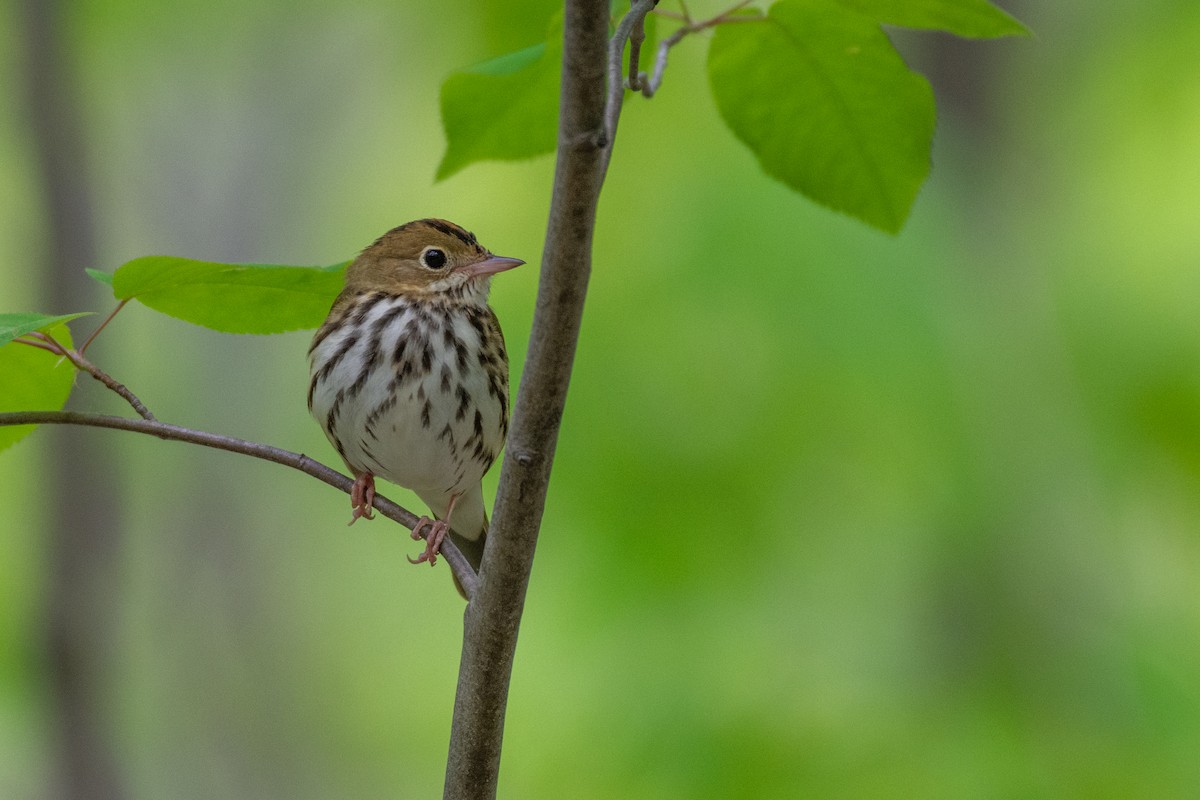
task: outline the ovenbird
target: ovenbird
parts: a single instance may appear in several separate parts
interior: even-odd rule
[[[420,519],[412,534],[415,540],[427,528],[425,549],[413,563],[435,563],[441,542],[448,533],[478,571],[488,525],[480,481],[503,447],[508,423],[508,362],[501,327],[487,302],[492,275],[525,263],[521,260],[494,256],[462,227],[440,219],[422,219],[392,229],[366,248],[346,269],[345,286],[310,345],[308,407],[354,476],[351,524],[361,517],[372,519],[376,475],[414,491],[434,514]]]

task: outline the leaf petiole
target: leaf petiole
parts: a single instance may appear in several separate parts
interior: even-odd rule
[[[90,345],[124,306],[128,303],[129,298],[121,300],[113,310],[105,318],[86,340],[78,350],[80,354],[84,353]]]

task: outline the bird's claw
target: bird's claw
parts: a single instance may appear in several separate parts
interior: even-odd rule
[[[360,517],[370,520],[374,518],[374,514],[372,508],[376,493],[375,488],[374,476],[369,473],[356,476],[350,494],[353,513],[352,518],[348,524],[352,526]]]
[[[446,522],[422,516],[412,530],[411,537],[415,540],[426,539],[426,549],[415,559],[406,556],[410,563],[415,564],[427,562],[432,566],[436,563],[441,544],[449,529]],[[430,528],[426,535],[422,538],[421,531],[426,527]]]

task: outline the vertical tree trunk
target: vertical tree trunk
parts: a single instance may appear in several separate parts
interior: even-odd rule
[[[115,498],[117,481],[109,468],[95,468],[99,447],[92,430],[57,425],[49,434],[53,454],[51,472],[39,482],[46,488],[41,498],[49,512],[45,652],[54,734],[54,797],[118,799],[124,795],[103,709],[101,677],[112,638],[114,564],[120,541]],[[25,49],[24,79],[33,150],[45,206],[43,308],[50,313],[71,312],[95,306],[89,282],[81,279],[83,267],[95,266],[97,249],[84,141],[88,128],[79,103],[80,96],[66,25],[70,3],[59,0],[24,0],[19,8]]]
[[[516,641],[576,346],[591,263],[591,245],[606,149],[604,125],[609,7],[607,0],[566,0],[564,23],[564,49],[555,180],[529,349],[516,403],[478,590],[467,609],[444,797],[456,800],[491,800],[496,794],[506,703]]]

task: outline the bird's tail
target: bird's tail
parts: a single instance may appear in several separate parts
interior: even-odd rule
[[[478,573],[482,560],[488,527],[488,521],[485,513],[482,528],[475,539],[469,539],[461,535],[452,527],[449,533],[449,537],[464,555],[474,570]],[[456,589],[464,599],[468,599],[456,575],[452,572],[452,577]]]

